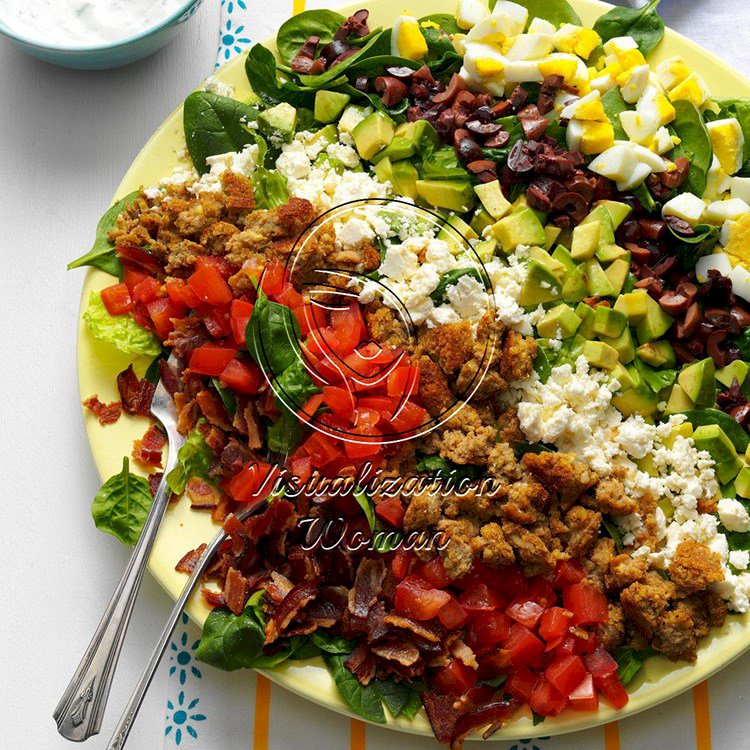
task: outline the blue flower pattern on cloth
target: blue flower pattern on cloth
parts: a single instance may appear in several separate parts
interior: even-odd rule
[[[196,697],[186,704],[185,691],[180,691],[175,702],[167,700],[168,713],[166,718],[165,737],[170,736],[173,732],[174,744],[179,747],[185,737],[185,733],[195,740],[198,736],[194,723],[205,721],[206,715],[193,711],[201,700]]]
[[[251,40],[247,35],[246,26],[240,22],[239,16],[241,11],[247,11],[247,4],[245,0],[222,0],[222,23],[219,40],[219,50],[216,65],[218,67],[249,47]]]
[[[544,747],[539,743],[543,743],[544,741],[549,739],[548,735],[547,737],[542,737],[535,739],[521,739],[516,743],[510,746],[507,750],[544,750]]]
[[[169,675],[178,674],[179,684],[184,686],[189,672],[198,679],[202,678],[202,673],[195,664],[194,652],[198,647],[200,640],[195,641],[188,647],[189,640],[187,631],[183,631],[177,642],[173,641],[170,645],[170,662]],[[183,624],[187,624],[187,617],[183,614],[184,621]]]

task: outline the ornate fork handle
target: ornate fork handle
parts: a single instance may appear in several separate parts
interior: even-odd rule
[[[99,733],[111,683],[146,565],[171,494],[165,478],[177,463],[177,451],[184,439],[175,431],[168,428],[169,448],[163,476],[156,493],[142,532],[126,568],[91,641],[72,679],[57,706],[53,715],[61,735],[67,739],[79,742]]]
[[[108,745],[106,750],[122,750],[128,737],[131,728],[176,625],[203,572],[208,566],[217,550],[227,536],[222,530],[206,548],[199,559],[172,611],[138,683],[135,688]],[[237,514],[239,519],[243,520],[261,511],[268,502],[264,501]]]

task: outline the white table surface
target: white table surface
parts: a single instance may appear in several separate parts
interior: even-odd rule
[[[5,339],[0,347],[0,477],[2,512],[0,554],[0,750],[55,750],[72,746],[58,737],[51,713],[92,633],[130,552],[113,538],[96,531],[90,518],[90,501],[100,484],[88,451],[78,401],[75,362],[77,309],[83,272],[65,272],[65,264],[89,246],[94,228],[127,167],[155,128],[214,67],[220,12],[218,0],[206,0],[181,37],[151,58],[118,71],[80,72],[55,68],[25,56],[9,44],[0,41],[0,320]],[[747,24],[750,14],[746,0],[664,0],[662,11],[667,23],[708,47],[750,76]],[[146,577],[119,666],[102,735],[86,744],[101,749],[172,604],[150,577]],[[349,730],[343,721],[320,708],[307,714],[316,727],[283,726],[283,719],[271,717],[278,738],[271,746],[289,749],[304,737],[309,749],[349,746]],[[227,714],[241,712],[247,732],[228,741],[195,744],[203,750],[232,750],[254,746],[251,693],[237,690],[238,678],[205,669],[211,692],[224,698]],[[712,708],[725,716],[746,717],[750,655],[710,682]],[[155,750],[163,745],[166,670],[161,670],[129,741],[131,750]],[[659,739],[663,748],[694,747],[690,695],[654,710],[673,728]],[[657,747],[639,731],[640,718],[621,723],[621,747]],[[736,729],[713,721],[714,747],[738,749]],[[386,747],[398,738],[382,730],[367,730],[368,747]],[[286,715],[300,708],[300,700],[274,689]],[[248,32],[255,39],[264,38],[270,30],[267,16]],[[545,748],[582,746],[569,741],[543,743]],[[432,748],[432,743],[416,741],[409,747]],[[735,689],[735,677],[743,675],[744,689]]]

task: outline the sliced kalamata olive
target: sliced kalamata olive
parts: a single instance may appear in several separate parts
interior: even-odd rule
[[[360,91],[365,93],[369,91],[370,87],[370,80],[365,76],[358,76],[355,81],[355,88]]]
[[[571,160],[562,155],[543,153],[539,153],[534,158],[534,167],[536,172],[558,178],[563,179],[572,178],[575,170]],[[593,192],[593,188],[583,175],[581,175],[582,183],[589,187],[587,199],[589,201]],[[581,190],[575,188],[568,183],[568,187],[571,191],[583,194]]]
[[[738,306],[734,306],[730,311],[733,317],[737,320],[738,324],[741,328],[745,328],[750,326],[750,312]]]
[[[575,224],[580,223],[585,217],[588,211],[588,205],[584,197],[577,193],[568,191],[556,196],[552,203],[552,210],[569,214]]]
[[[659,299],[659,304],[666,313],[675,316],[685,313],[690,303],[687,297],[677,293],[676,291],[666,291]]]
[[[602,176],[596,176],[596,182],[594,190],[593,201],[610,200],[614,198],[615,194],[615,187],[613,182]]]
[[[651,259],[651,254],[648,249],[633,243],[625,243],[625,249],[629,251],[634,261],[641,263],[649,263]]]
[[[476,120],[482,123],[488,123],[492,121],[495,116],[491,107],[487,105],[483,105],[476,108],[472,114],[472,120]]]
[[[386,107],[393,107],[400,103],[408,94],[408,88],[403,82],[391,76],[381,76],[374,79],[374,88],[381,96],[381,100]]]
[[[673,348],[678,361],[683,364],[694,362],[698,355],[692,353],[687,346],[679,342],[672,342]]]
[[[481,159],[468,163],[466,166],[467,170],[474,174],[478,174],[481,172],[497,168],[496,167],[496,163],[490,160]]]
[[[707,281],[701,285],[699,292],[700,297],[708,305],[713,306],[731,308],[735,303],[735,296],[732,292],[732,280],[723,275],[718,270],[710,269],[707,275]]]
[[[502,130],[495,135],[489,138],[485,141],[484,146],[488,148],[501,148],[505,147],[510,139],[510,133],[506,131]]]
[[[437,108],[430,108],[422,111],[421,118],[426,120],[435,126],[441,113],[441,111]]]
[[[690,165],[686,157],[682,156],[678,156],[674,161],[675,169],[659,173],[659,177],[662,184],[669,189],[675,189],[681,186],[685,182],[689,175]]]
[[[448,140],[455,126],[455,112],[449,108],[439,114],[435,123],[435,127],[438,133],[444,140]]]
[[[471,114],[475,108],[474,104],[475,96],[473,93],[467,90],[463,90],[458,92],[454,98],[451,106],[455,110],[459,111],[467,115]]]
[[[525,135],[527,139],[532,140],[539,139],[545,132],[549,125],[549,121],[543,117],[535,118],[524,117],[523,119],[519,118]]]
[[[714,365],[718,368],[725,367],[728,363],[728,359],[725,352],[721,346],[728,336],[728,331],[724,330],[720,330],[712,333],[708,336],[706,343],[706,348],[708,355],[714,360]]]
[[[653,197],[662,202],[668,201],[672,194],[672,190],[664,185],[657,174],[652,174],[647,177],[646,182],[647,187]]]
[[[526,191],[527,205],[533,209],[542,211],[546,213],[550,212],[552,204],[551,198],[549,196],[539,185],[531,184]]]
[[[351,48],[343,40],[335,40],[325,45],[322,49],[320,55],[322,57],[329,62],[331,62]]]
[[[701,322],[702,318],[701,312],[698,303],[694,301],[688,308],[684,320],[677,322],[676,335],[678,339],[686,339],[694,333]]]
[[[554,109],[554,103],[557,95],[564,83],[564,79],[562,75],[556,74],[546,77],[542,84],[538,98],[537,106],[541,114],[546,114]]]
[[[641,231],[639,223],[637,220],[627,219],[621,225],[617,233],[621,236],[623,242],[637,243],[641,236]]]
[[[688,281],[680,281],[676,288],[677,293],[688,298],[690,303],[692,304],[696,297],[698,292],[696,285]],[[750,315],[748,319],[750,320]]]
[[[665,217],[665,221],[672,229],[672,230],[684,236],[693,236],[695,233],[692,227],[688,222],[681,218],[673,215],[668,215]]]
[[[730,311],[716,308],[704,308],[703,315],[706,321],[712,325],[723,329],[729,327],[730,321],[734,319]]]
[[[340,40],[345,39],[351,35],[361,38],[369,34],[369,29],[367,25],[367,21],[369,16],[369,10],[363,9],[358,11],[348,18],[337,30],[334,35],[334,40]]]
[[[482,122],[475,119],[471,119],[466,122],[465,127],[474,134],[484,137],[491,137],[496,135],[502,131],[502,126],[498,124],[490,122]]]
[[[654,275],[661,278],[668,274],[677,263],[677,258],[673,256],[666,257],[653,267],[653,271]]]
[[[506,100],[497,103],[492,106],[493,113],[495,118],[499,118],[507,116],[511,114],[513,110],[513,106],[510,101]]]
[[[466,89],[466,84],[462,77],[455,73],[454,73],[450,80],[447,88],[443,91],[432,96],[432,101],[435,103],[451,102],[456,96],[460,92]]]
[[[474,176],[479,180],[480,183],[485,183],[497,181],[498,177],[496,168],[493,169],[487,170],[478,173]]]
[[[424,65],[416,71],[412,71],[413,80],[418,80],[423,82],[428,85],[435,85],[436,82],[432,74],[427,65]]]
[[[426,84],[418,82],[412,82],[409,86],[409,94],[416,100],[425,100],[429,98],[429,90]]]
[[[319,36],[311,36],[306,41],[295,56],[291,61],[290,66],[295,73],[312,75],[316,75],[325,71],[325,66],[326,60],[321,58],[315,59],[315,56],[320,40]]]
[[[528,92],[520,86],[517,86],[510,95],[509,100],[513,108],[517,111],[524,106],[528,98]]]
[[[662,239],[665,235],[667,227],[665,221],[649,219],[640,219],[638,223],[642,236],[654,241]]]
[[[475,141],[467,137],[463,137],[458,142],[456,146],[456,152],[459,158],[466,162],[478,160],[482,158],[482,149]]]
[[[530,172],[533,168],[533,163],[532,159],[524,150],[524,146],[523,141],[518,140],[510,150],[507,161],[507,165],[512,172],[521,173]]]
[[[731,409],[730,414],[738,423],[741,427],[747,427],[750,422],[750,403],[745,403],[745,404],[737,406]]]
[[[390,66],[385,68],[385,72],[389,75],[398,79],[406,81],[410,80],[413,76],[415,71],[408,67],[404,66]]]
[[[652,276],[648,276],[636,282],[634,287],[645,289],[649,294],[651,296],[658,301],[659,297],[663,294],[663,281]]]

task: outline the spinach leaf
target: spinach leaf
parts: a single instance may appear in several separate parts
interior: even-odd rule
[[[320,651],[336,655],[344,654],[349,655],[353,650],[355,643],[346,639],[341,636],[335,636],[324,630],[318,629],[311,634],[311,639]]]
[[[621,553],[624,549],[622,540],[622,536],[616,525],[609,516],[602,516],[602,525],[606,534],[614,541],[616,552]]]
[[[627,36],[633,37],[644,56],[648,57],[662,39],[664,35],[664,24],[657,11],[660,0],[653,0],[641,8],[633,8],[617,7],[599,17],[593,27],[600,36],[604,42],[616,37]]]
[[[255,135],[247,123],[257,121],[258,113],[257,109],[240,101],[208,92],[203,91],[192,93],[186,98],[183,109],[183,124],[187,146],[192,162],[199,174],[204,174],[210,169],[206,162],[207,157],[225,153],[241,151],[245,146],[255,142]]]
[[[478,268],[472,267],[467,268],[454,269],[445,273],[441,276],[437,288],[429,295],[436,305],[440,305],[446,300],[448,287],[457,284],[460,278],[466,276],[470,276],[480,283],[485,284],[486,282]]]
[[[168,359],[171,349],[167,348],[154,358],[144,373],[144,378],[156,386],[160,380],[159,361]]]
[[[107,310],[98,292],[92,292],[83,317],[91,334],[97,339],[109,344],[126,353],[156,356],[162,352],[162,346],[158,339],[148,330],[138,325],[132,317],[128,314],[112,316]]]
[[[374,683],[376,688],[389,711],[394,718],[404,714],[408,718],[413,718],[421,705],[420,695],[420,691],[411,684],[404,682],[396,682],[393,680],[376,680]]]
[[[214,387],[217,391],[228,413],[233,417],[236,413],[237,409],[236,398],[234,392],[223,387],[217,377],[213,377],[211,380]]]
[[[552,365],[548,356],[546,348],[544,346],[538,345],[536,355],[533,363],[533,367],[539,378],[541,383],[545,384],[551,375]]]
[[[320,37],[321,45],[329,44],[337,30],[347,19],[342,15],[326,9],[304,11],[290,18],[280,26],[276,39],[276,44],[280,57],[288,65],[311,35]]]
[[[750,361],[750,328],[746,328],[744,332],[740,336],[733,339],[732,343],[737,346],[741,354],[743,360]]]
[[[458,26],[455,16],[445,13],[438,13],[424,16],[419,19],[420,25],[427,23],[437,24],[446,34],[466,33]],[[430,26],[422,27],[423,34],[426,29],[430,28]]]
[[[569,3],[565,0],[512,0],[517,4],[526,8],[529,13],[529,22],[534,18],[538,18],[549,21],[558,27],[565,23],[583,26],[581,19]],[[494,8],[497,0],[490,0],[490,11]]]
[[[613,656],[618,665],[618,675],[623,685],[626,686],[632,681],[643,666],[646,660],[655,653],[651,649],[637,650],[629,647],[619,646],[614,649]]]
[[[638,199],[643,209],[650,213],[654,212],[657,207],[657,205],[645,182],[643,182],[642,184],[631,190],[632,194]]]
[[[421,31],[427,45],[428,51],[425,60],[433,76],[446,77],[459,70],[463,63],[462,58],[457,52],[448,34],[460,33],[457,31],[449,31],[446,26],[458,29],[455,19],[447,14],[437,14],[433,16],[427,16],[419,22],[428,24],[421,27]],[[440,17],[441,22],[433,20]]]
[[[369,57],[357,61],[350,66],[348,73],[368,73],[370,77],[383,73],[385,67],[395,66],[400,67],[407,67],[416,70],[422,65],[413,60],[388,54]],[[359,91],[355,89],[359,94]]]
[[[245,63],[245,70],[248,81],[253,91],[263,102],[268,107],[273,106],[281,102],[286,102],[295,107],[312,107],[314,104],[315,90],[302,87],[290,81],[282,81],[277,77],[276,59],[271,51],[259,44],[255,44],[248,53]]]
[[[300,329],[295,317],[289,308],[279,303],[270,300],[259,290],[258,297],[246,329],[246,342],[250,355],[263,370],[272,376],[280,376],[293,362],[298,361]]]
[[[388,553],[400,545],[404,538],[403,532],[387,529],[376,529],[373,535],[373,546],[374,550],[382,554]]]
[[[437,455],[432,455],[418,454],[416,466],[417,471],[429,474],[439,474],[442,478],[451,477],[454,479],[476,479],[483,475],[480,467],[471,464],[463,465],[456,464]]]
[[[213,450],[207,444],[198,426],[206,420],[200,420],[189,434],[184,445],[178,450],[178,461],[176,466],[167,476],[167,483],[172,492],[179,495],[183,493],[189,478],[196,477],[212,483],[213,479],[209,476],[208,471],[215,458]]]
[[[299,444],[305,431],[305,426],[299,419],[297,415],[298,410],[302,408],[309,398],[320,390],[313,382],[300,359],[296,359],[282,374],[273,381],[276,406],[281,412],[281,417],[267,429],[267,442],[270,450],[287,454]]]
[[[327,667],[333,678],[341,698],[347,707],[356,714],[372,722],[384,724],[386,720],[382,704],[381,695],[375,684],[362,685],[352,673],[345,667],[346,655],[324,654],[323,657]]]
[[[557,452],[557,449],[540,443],[532,443],[525,441],[518,441],[512,443],[514,454],[518,460],[527,453],[538,454],[549,452]]]
[[[695,427],[706,425],[718,425],[722,429],[732,442],[738,453],[744,453],[750,443],[750,438],[745,430],[728,414],[722,411],[715,409],[692,409],[684,412],[687,420]]]
[[[675,119],[672,123],[672,128],[681,141],[673,150],[671,157],[685,156],[690,164],[688,176],[680,191],[688,191],[699,196],[705,191],[707,180],[707,172],[711,165],[713,154],[711,140],[701,113],[693,103],[686,100],[678,100],[673,103],[676,113]]]
[[[621,123],[619,114],[631,108],[625,101],[620,91],[619,87],[615,86],[600,97],[604,110],[614,129],[614,136],[616,140],[628,140],[628,137]]]
[[[447,146],[443,146],[427,154],[419,167],[420,176],[424,179],[468,179],[468,173],[461,163],[456,155],[454,148]]]
[[[281,647],[277,650],[270,653],[261,653],[253,660],[251,666],[255,669],[271,669],[286,661],[291,659],[300,660],[312,658],[319,654],[318,649],[314,647],[306,636],[293,636],[281,642]]]
[[[744,135],[744,162],[742,167],[740,173],[746,176],[750,173],[750,97],[742,97],[738,98],[719,98],[714,100],[720,108],[720,111],[717,119],[732,117],[736,118],[740,124]]]
[[[98,529],[114,536],[125,544],[134,545],[138,539],[153,501],[147,480],[129,473],[129,459],[124,457],[122,471],[106,481],[94,498],[91,511],[95,524]]]
[[[356,501],[364,513],[371,531],[374,531],[377,523],[375,515],[373,502],[366,491],[360,488],[356,488],[353,494]]]
[[[681,259],[686,269],[694,269],[698,259],[711,253],[717,247],[721,229],[716,225],[700,224],[693,227],[694,235],[687,237],[678,233],[668,224],[671,234],[679,241],[675,248],[675,252]]]
[[[106,211],[97,224],[95,239],[91,249],[85,254],[67,265],[67,270],[87,266],[92,266],[114,276],[120,276],[122,269],[121,264],[115,253],[114,244],[108,239],[108,232],[113,229],[117,219],[127,206],[139,198],[141,191],[137,189],[116,202]]]

